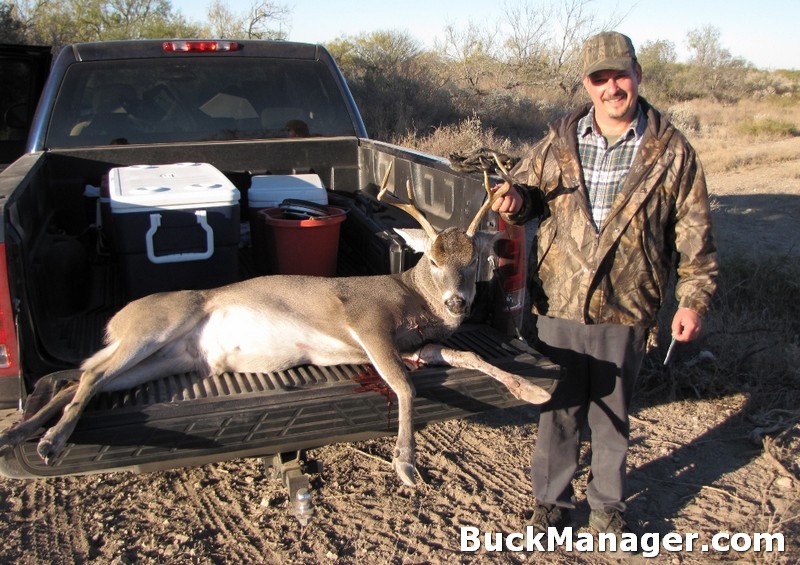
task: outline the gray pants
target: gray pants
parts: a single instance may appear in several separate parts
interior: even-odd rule
[[[590,508],[598,510],[625,510],[624,489],[629,433],[628,409],[645,350],[647,332],[645,328],[606,324],[590,325],[559,319],[539,317],[537,323],[539,350],[562,368],[562,379],[551,400],[542,406],[537,440],[532,460],[532,478],[534,495],[538,504],[549,504],[569,508],[574,508],[572,482],[578,463],[580,436],[583,426],[588,422],[591,438],[591,467],[586,495]]]

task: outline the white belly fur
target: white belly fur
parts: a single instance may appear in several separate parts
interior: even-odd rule
[[[198,340],[201,350],[205,352],[212,371],[263,372],[277,371],[304,364],[328,365],[347,363],[362,363],[368,361],[363,351],[306,325],[301,321],[280,313],[266,315],[243,306],[232,305],[212,313],[200,333]]]

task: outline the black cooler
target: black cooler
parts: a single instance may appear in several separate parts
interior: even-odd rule
[[[156,292],[185,289],[209,288],[235,282],[239,278],[238,253],[240,225],[239,192],[223,173],[208,163],[177,163],[165,165],[142,165],[114,168],[109,173],[109,195],[114,249],[118,258],[128,300]]]

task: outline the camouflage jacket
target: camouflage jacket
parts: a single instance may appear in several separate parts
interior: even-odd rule
[[[640,103],[647,117],[647,127],[631,168],[609,215],[598,231],[593,223],[577,150],[577,121],[590,110],[588,105],[552,124],[548,133],[511,172],[524,201],[522,208],[507,220],[520,223],[539,217],[540,222],[531,261],[530,290],[534,313],[587,323],[612,323],[653,328],[673,270],[677,268],[676,293],[680,307],[691,308],[703,317],[708,310],[718,274],[717,254],[712,234],[709,203],[703,170],[694,150],[682,134],[659,112],[640,97]]]

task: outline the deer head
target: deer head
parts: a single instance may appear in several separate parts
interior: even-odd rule
[[[410,180],[405,184],[409,203],[399,201],[396,197],[386,201],[388,179],[392,166],[391,162],[383,179],[378,199],[405,211],[420,223],[421,229],[396,230],[411,248],[424,254],[413,273],[415,284],[431,302],[440,306],[438,310],[454,323],[460,323],[469,312],[475,297],[479,258],[489,251],[499,234],[477,231],[481,220],[490,208],[493,201],[504,194],[507,188],[493,192],[489,186],[487,176],[485,186],[488,196],[467,229],[452,227],[438,232],[414,204],[414,192]]]

